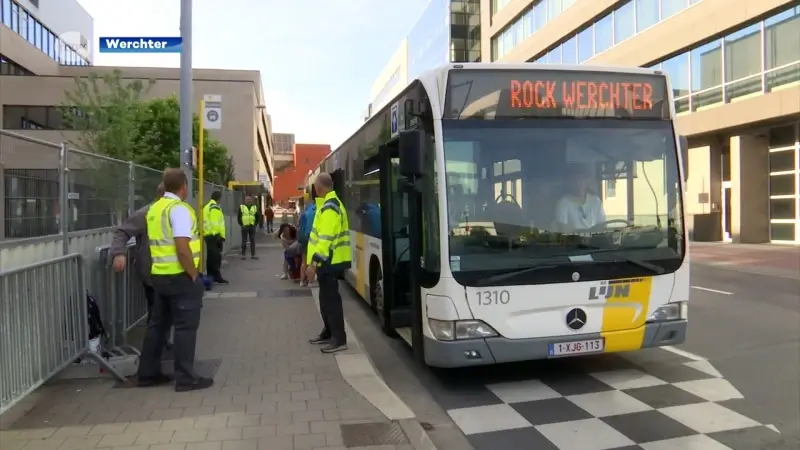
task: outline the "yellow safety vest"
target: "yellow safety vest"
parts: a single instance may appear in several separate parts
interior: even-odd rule
[[[307,254],[307,262],[329,263],[332,265],[347,264],[351,263],[351,255],[348,216],[344,206],[334,191],[325,196],[320,207],[315,215],[314,221],[309,241],[309,248]]]
[[[197,220],[194,210],[189,204],[173,198],[162,197],[149,208],[146,218],[150,252],[152,259],[152,264],[150,272],[153,275],[173,275],[185,272],[180,264],[174,241],[172,226],[169,219],[170,210],[177,205],[184,205],[188,210],[192,220],[192,237],[190,241],[190,248],[192,252],[195,267],[200,267],[201,243],[198,231]]]
[[[247,205],[241,205],[240,207],[242,219],[242,226],[251,226],[255,225],[256,221],[257,207],[254,205],[248,207]]]
[[[215,200],[210,200],[205,206],[203,212],[204,236],[210,236],[219,235],[224,239],[226,236],[226,232],[224,216],[218,204]]]

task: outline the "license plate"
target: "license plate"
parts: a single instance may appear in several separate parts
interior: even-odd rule
[[[587,340],[557,343],[549,344],[549,356],[552,357],[573,355],[602,352],[604,349],[604,339],[596,339],[592,340]]]

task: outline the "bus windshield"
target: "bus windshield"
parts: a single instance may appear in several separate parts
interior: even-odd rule
[[[656,269],[660,273],[675,271],[682,260],[682,223],[675,135],[670,121],[644,121],[605,119],[579,120],[551,119],[525,119],[521,120],[444,120],[442,126],[446,166],[447,210],[451,269],[460,283],[466,284],[492,273],[501,273],[538,266],[560,269],[563,276],[570,276],[576,266],[596,265],[595,276],[600,279],[614,275],[631,276]],[[558,281],[551,272],[537,276],[532,273],[512,283]]]

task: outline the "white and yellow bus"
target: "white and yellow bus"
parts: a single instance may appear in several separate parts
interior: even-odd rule
[[[353,262],[345,279],[374,309],[385,332],[398,335],[411,344],[415,355],[432,367],[457,367],[630,350],[683,343],[686,335],[689,292],[689,264],[682,203],[683,184],[687,173],[685,140],[676,134],[671,90],[665,73],[649,69],[523,64],[450,64],[421,76],[332,153],[309,176],[310,183],[321,170],[332,174],[337,192],[349,212]]]

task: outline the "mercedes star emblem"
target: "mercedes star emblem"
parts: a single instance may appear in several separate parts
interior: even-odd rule
[[[576,282],[580,280],[580,274],[577,272],[573,272],[572,275],[572,279],[575,283]]]
[[[578,330],[582,328],[586,323],[587,317],[585,311],[578,308],[570,310],[567,314],[566,319],[566,323],[568,327],[574,330]]]

